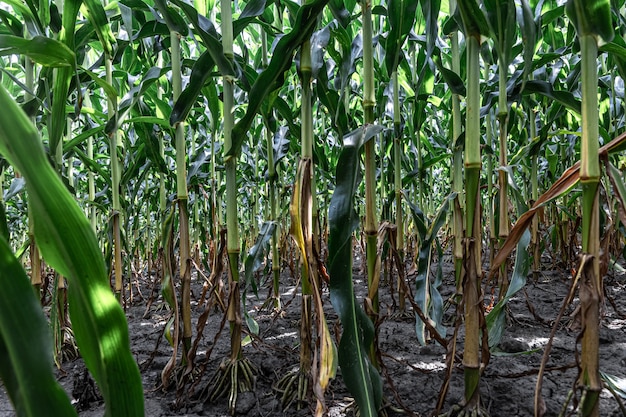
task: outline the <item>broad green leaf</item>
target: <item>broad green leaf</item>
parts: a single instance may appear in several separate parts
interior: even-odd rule
[[[484,0],[484,4],[487,14],[487,19],[490,29],[491,35],[495,42],[495,46],[501,61],[498,65],[501,68],[507,68],[511,59],[510,55],[516,39],[516,12],[514,0]]]
[[[272,142],[274,166],[275,170],[281,160],[288,154],[290,143],[290,141],[288,137],[289,133],[289,127],[282,126],[278,129],[277,129],[273,137],[273,144]]]
[[[527,82],[524,90],[524,94],[538,93],[544,96],[559,103],[578,114],[581,112],[581,102],[576,98],[572,92],[563,90],[555,90],[552,84],[545,81],[536,80],[532,80]]]
[[[235,72],[232,66],[231,60],[224,56],[222,44],[212,23],[205,17],[199,14],[195,8],[188,4],[180,0],[172,0],[172,2],[180,7],[196,29],[209,53],[218,67],[222,75],[234,75]]]
[[[390,0],[387,4],[388,21],[391,29],[388,34],[385,46],[385,62],[388,74],[392,74],[397,68],[402,47],[410,30],[412,29],[415,23],[417,4],[417,0]]]
[[[102,78],[93,72],[87,69],[81,67],[81,72],[83,72],[89,76],[94,82],[97,86],[102,88],[107,96],[108,99],[114,102],[118,99],[118,93],[113,86],[108,83]]]
[[[312,74],[313,79],[317,79],[319,72],[323,67],[326,59],[325,54],[325,50],[330,40],[330,28],[328,25],[318,31],[314,32],[311,38],[311,52]]]
[[[474,37],[478,39],[479,43],[481,42],[483,38],[488,36],[490,31],[489,26],[485,17],[476,0],[458,0],[457,5],[460,16],[463,24],[464,32],[466,37]]]
[[[52,340],[49,326],[42,311],[40,303],[32,289],[30,282],[19,262],[14,256],[6,240],[7,236],[0,236],[0,282],[3,289],[0,293],[0,375],[18,417],[35,417],[48,415],[59,416],[76,416],[76,412],[65,392],[54,376],[52,354]]]
[[[524,60],[525,64],[522,79],[522,91],[525,87],[525,85],[531,72],[533,59],[536,47],[537,47],[537,26],[533,18],[532,10],[530,8],[527,0],[521,0],[521,9],[518,17],[522,40],[524,47]]]
[[[520,290],[526,285],[526,281],[532,261],[527,249],[530,242],[530,234],[527,229],[517,244],[516,258],[513,271],[507,292],[494,307],[491,312],[487,315],[486,320],[489,336],[489,346],[492,348],[498,345],[506,328],[506,311],[505,307],[510,299]]]
[[[416,303],[427,318],[432,321],[432,325],[436,327],[440,334],[445,334],[441,321],[440,321],[443,316],[443,304],[435,301],[440,301],[441,297],[436,286],[431,284],[430,280],[432,264],[432,253],[436,244],[437,236],[438,232],[445,222],[448,211],[449,204],[456,196],[455,192],[446,198],[431,222],[424,216],[422,211],[411,202],[407,200],[415,223],[418,227],[420,234],[420,240],[417,259],[417,275],[415,279],[415,291],[414,298]],[[416,316],[416,332],[418,341],[421,345],[425,345],[427,341],[425,324],[420,318]]]
[[[175,103],[170,116],[170,124],[173,126],[180,122],[185,120],[189,112],[195,103],[202,90],[207,80],[212,74],[215,63],[211,54],[206,50],[197,60],[193,66],[189,82]]]
[[[257,21],[257,17],[262,15],[265,12],[267,0],[250,0],[246,5],[244,9],[237,19],[233,23],[233,36],[236,37],[252,22]]]
[[[228,156],[238,154],[252,124],[263,102],[269,93],[282,86],[285,72],[291,67],[294,53],[304,41],[310,38],[317,24],[317,18],[322,12],[329,0],[311,0],[300,7],[291,31],[280,39],[275,48],[269,65],[258,77],[254,83],[248,96],[249,103],[244,116],[234,125],[232,133],[232,147],[226,151]]]
[[[88,221],[49,163],[44,151],[38,132],[4,88],[0,88],[0,106],[4,109],[0,114],[0,152],[22,174],[26,181],[30,207],[32,211],[34,230],[41,253],[49,265],[68,278],[68,303],[75,337],[86,365],[96,380],[106,403],[106,416],[143,416],[143,391],[141,379],[135,360],[130,351],[127,323],[123,311],[109,287],[107,273],[101,251]]]
[[[0,10],[0,19],[4,25],[0,27],[0,33],[5,34],[11,34],[15,36],[23,36],[24,30],[24,25],[17,16],[15,16],[8,11],[4,10]]]
[[[182,35],[186,35],[188,31],[188,27],[186,22],[178,12],[172,8],[168,6],[166,0],[155,0],[154,2],[158,9],[161,13],[170,31],[173,31]]]
[[[88,19],[93,26],[104,50],[105,54],[110,55],[112,54],[112,46],[115,42],[115,38],[112,32],[101,0],[83,0],[88,12],[86,13]]]
[[[44,28],[41,22],[37,13],[37,10],[30,1],[25,5],[23,1],[19,0],[3,0],[3,2],[13,7],[14,11],[19,14],[23,17],[26,23],[32,23],[38,30],[39,34],[44,32]],[[35,33],[32,34],[35,35]]]
[[[449,69],[448,69],[441,64],[441,60],[439,56],[435,55],[433,58],[433,62],[437,65],[436,66],[444,80],[452,92],[459,95],[464,96],[466,95],[466,90],[465,85],[463,81],[458,74]]]
[[[431,58],[436,48],[436,43],[438,39],[438,17],[440,12],[441,4],[441,0],[431,0],[429,1],[420,1],[422,13],[425,19],[426,29],[426,52],[427,62]]]
[[[623,181],[622,172],[617,168],[609,161],[607,160],[605,164],[607,173],[611,182],[613,189],[613,194],[615,198],[618,202],[618,211],[620,220],[626,228],[626,186]]]
[[[329,3],[329,8],[332,14],[342,27],[346,27],[350,24],[351,20],[351,12],[346,9],[344,1],[340,0],[331,0]]]
[[[62,139],[63,133],[67,124],[67,115],[66,104],[69,93],[71,79],[74,75],[74,70],[69,67],[62,67],[57,70],[54,79],[52,105],[52,110],[48,120],[49,143],[51,152],[55,152]],[[63,4],[62,25],[62,30],[59,36],[59,40],[65,44],[69,50],[75,51],[75,33],[77,17],[82,1],[80,0],[65,0]]]
[[[44,66],[55,67],[68,67],[73,68],[76,63],[76,58],[74,52],[63,43],[53,39],[43,36],[37,36],[31,39],[26,39],[21,37],[10,35],[0,35],[0,55],[27,55],[34,61]]]
[[[330,229],[329,244],[330,297],[333,306],[339,317],[343,327],[343,331],[338,350],[339,363],[346,386],[356,400],[361,416],[368,417],[376,417],[382,401],[382,384],[380,375],[368,358],[368,351],[374,339],[374,325],[356,301],[352,277],[352,239],[354,230],[358,227],[359,217],[354,208],[354,198],[360,182],[360,152],[364,143],[382,130],[380,126],[364,126],[344,137],[344,145],[337,164],[336,185],[329,208],[329,223]]]
[[[597,42],[600,46],[613,40],[614,36],[613,22],[611,12],[611,2],[608,0],[568,0],[565,8],[567,14],[575,28],[579,37],[588,36],[594,36]]]
[[[131,88],[119,105],[118,110],[109,120],[105,128],[105,133],[110,134],[119,128],[137,102],[151,86],[170,70],[170,68],[153,67],[145,72],[139,84]],[[161,119],[155,118],[156,121]]]
[[[253,278],[253,274],[261,267],[266,256],[269,253],[270,241],[276,228],[276,222],[272,221],[265,221],[262,226],[258,236],[256,238],[255,243],[249,251],[245,261],[245,275],[246,283],[252,286],[254,294],[257,294],[257,286],[255,281]]]

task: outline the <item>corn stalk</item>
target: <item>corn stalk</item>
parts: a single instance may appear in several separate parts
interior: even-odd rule
[[[580,173],[580,179],[582,187],[582,252],[580,268],[581,279],[579,289],[581,306],[580,310],[582,327],[582,352],[577,386],[582,390],[581,413],[584,417],[599,417],[599,396],[603,386],[599,371],[599,332],[600,306],[603,296],[603,285],[600,273],[600,233],[599,186],[601,173],[598,156],[599,142],[598,91],[598,80],[597,59],[599,43],[610,41],[614,36],[609,0],[587,1],[571,0],[567,3],[566,10],[576,29],[580,44],[582,88],[582,119]]]

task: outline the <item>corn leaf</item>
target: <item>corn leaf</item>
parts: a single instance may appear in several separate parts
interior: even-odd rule
[[[527,0],[521,0],[521,9],[519,13],[518,20],[522,37],[522,41],[524,46],[524,61],[525,63],[522,78],[522,92],[531,72],[533,59],[536,47],[537,47],[537,26],[534,20],[533,15]]]
[[[458,9],[463,25],[465,36],[478,38],[480,44],[482,38],[488,36],[490,31],[488,23],[476,0],[459,0],[457,4]]]
[[[492,348],[498,345],[506,327],[506,309],[504,308],[510,299],[521,289],[526,285],[526,280],[531,264],[531,259],[528,253],[527,248],[530,242],[530,233],[527,229],[523,234],[517,245],[515,264],[510,283],[506,294],[499,301],[489,313],[486,318],[486,322],[489,336],[489,347]]]
[[[417,0],[390,0],[387,4],[388,21],[390,25],[390,29],[385,46],[385,62],[388,74],[392,74],[397,69],[403,45],[410,31],[413,27],[415,22],[417,6]]]
[[[2,286],[0,293],[0,375],[18,416],[34,417],[47,415],[60,416],[75,416],[76,412],[65,392],[56,380],[53,372],[52,347],[52,340],[49,327],[41,309],[39,301],[32,290],[30,282],[19,262],[14,256],[6,240],[7,236],[3,233],[0,239],[0,282]]]
[[[407,199],[415,224],[419,225],[418,230],[420,234],[420,240],[417,259],[417,275],[415,279],[415,289],[414,300],[424,314],[440,334],[446,334],[440,319],[443,317],[443,304],[434,301],[439,301],[441,297],[436,286],[431,284],[430,279],[432,264],[432,252],[437,240],[437,234],[445,222],[450,202],[457,196],[455,192],[445,199],[432,221],[429,221],[420,209]],[[425,324],[421,318],[416,317],[416,331],[418,342],[422,345],[427,344],[426,329]]]
[[[194,26],[208,51],[220,71],[221,75],[234,75],[235,73],[230,59],[224,56],[222,44],[212,23],[205,17],[197,12],[197,10],[191,5],[179,0],[172,0],[172,2],[180,7]],[[161,2],[159,0],[157,4]]]
[[[209,51],[205,51],[196,61],[193,66],[189,82],[177,100],[172,110],[170,117],[170,123],[172,126],[184,120],[195,103],[202,90],[207,80],[212,74],[213,69],[215,66],[215,62]]]
[[[345,136],[343,148],[339,157],[336,176],[337,182],[329,207],[329,223],[330,227],[329,244],[330,296],[331,302],[341,321],[343,330],[338,350],[338,358],[345,384],[356,400],[361,417],[376,417],[381,404],[382,396],[382,385],[380,375],[368,358],[368,350],[373,342],[375,327],[355,299],[352,277],[352,236],[359,223],[359,217],[354,208],[354,198],[360,182],[360,152],[364,143],[382,130],[382,126],[364,126]]]
[[[269,251],[270,241],[273,235],[277,225],[275,221],[267,221],[264,222],[252,248],[250,249],[245,261],[245,275],[246,283],[252,286],[254,294],[257,294],[257,286],[253,276],[254,273],[261,268],[266,255]]]
[[[292,65],[294,53],[305,40],[309,40],[317,24],[317,18],[322,12],[329,0],[313,0],[303,4],[299,9],[291,32],[283,36],[277,43],[268,66],[258,77],[254,83],[248,95],[249,103],[244,116],[234,125],[232,133],[232,148],[227,150],[227,155],[238,154],[247,136],[248,131],[265,98],[273,91],[282,86],[284,74]]]
[[[599,45],[609,42],[614,38],[613,22],[611,14],[611,2],[608,0],[569,0],[566,4],[566,12],[577,32],[579,37],[590,35],[595,37]]]
[[[495,46],[501,62],[499,65],[500,68],[507,68],[510,62],[510,55],[516,39],[516,15],[515,2],[512,0],[485,0],[483,3],[487,13],[487,23],[489,24],[491,35],[495,42]]]
[[[68,293],[69,308],[75,337],[86,365],[96,380],[106,403],[106,416],[143,416],[143,390],[139,372],[129,347],[128,329],[123,311],[109,287],[106,270],[102,254],[90,224],[49,163],[44,151],[38,132],[4,88],[0,88],[0,106],[4,109],[0,114],[0,152],[25,177],[30,206],[32,210],[35,236],[42,254],[46,261],[69,280]]]
[[[20,55],[26,55],[36,62],[44,66],[55,67],[67,67],[74,68],[76,60],[74,52],[61,42],[44,36],[37,36],[31,39],[26,39],[18,36],[8,35],[0,35],[0,56],[15,54]]]
[[[84,0],[84,3],[88,11],[87,16],[88,19],[94,28],[106,55],[111,55],[113,50],[112,46],[115,42],[115,38],[112,32],[101,0]]]
[[[74,73],[73,67],[62,67],[57,70],[54,80],[53,91],[52,110],[48,120],[49,141],[50,149],[54,152],[62,138],[66,125],[67,112],[66,103],[69,95],[70,83]],[[65,0],[64,4],[62,24],[63,30],[61,31],[59,40],[65,44],[69,50],[75,51],[75,33],[77,18],[82,0]]]

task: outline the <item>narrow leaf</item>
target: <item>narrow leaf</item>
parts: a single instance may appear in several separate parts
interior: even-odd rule
[[[329,223],[330,227],[329,244],[330,296],[332,304],[342,323],[343,331],[338,350],[338,358],[345,384],[357,402],[361,416],[368,417],[377,417],[382,398],[382,390],[381,377],[368,358],[368,350],[373,342],[374,332],[373,324],[356,301],[352,278],[352,236],[359,223],[359,217],[354,208],[354,198],[360,182],[360,150],[366,140],[365,127],[347,135],[337,164],[336,187],[329,208]]]

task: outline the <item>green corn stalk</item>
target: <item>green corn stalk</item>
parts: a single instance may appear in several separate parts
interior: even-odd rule
[[[179,248],[180,275],[181,279],[180,311],[182,323],[183,365],[187,365],[187,355],[191,348],[192,327],[191,318],[191,262],[188,198],[186,161],[187,147],[185,137],[185,127],[183,122],[178,122],[175,127],[176,165],[177,198],[179,217],[179,231],[180,235]],[[175,31],[170,31],[171,42],[172,86],[174,102],[178,99],[182,90],[182,77],[180,43],[180,35]]]
[[[276,181],[277,177],[276,168],[274,160],[273,139],[269,125],[267,123],[264,130],[266,141],[266,149],[268,169],[268,183],[267,183],[270,207],[269,220],[275,222],[277,218],[276,189]],[[281,310],[280,291],[280,266],[279,243],[280,228],[277,222],[273,231],[271,243],[272,275],[272,296],[273,308],[277,310]],[[262,52],[262,63],[264,70],[269,65],[268,55],[267,34],[264,28],[262,30],[261,44]]]
[[[31,282],[34,287],[37,294],[39,294],[42,282],[41,269],[41,262],[38,248],[37,247],[35,239],[32,216],[32,210],[29,205],[28,213],[29,235],[30,246],[31,276],[30,275]],[[25,84],[27,88],[25,92],[25,100],[26,102],[34,98],[30,92],[34,90],[34,74],[35,70],[33,61],[27,56],[25,56]],[[34,117],[31,117],[31,123],[35,122]]]
[[[582,120],[580,170],[580,179],[582,187],[582,253],[579,271],[581,278],[579,290],[580,294],[583,333],[581,342],[582,350],[580,372],[577,384],[583,391],[582,400],[580,405],[581,415],[594,417],[599,416],[599,396],[603,386],[599,371],[599,324],[600,306],[603,295],[603,284],[599,266],[600,248],[600,236],[599,185],[601,173],[598,155],[599,143],[598,84],[597,58],[599,44],[611,41],[614,35],[611,14],[611,6],[608,0],[585,1],[579,0],[569,0],[566,6],[566,11],[576,29],[580,44],[582,91]]]
[[[402,200],[402,159],[402,139],[399,94],[397,70],[392,73],[394,118],[393,122],[394,128],[394,147],[393,151],[394,163],[394,189],[395,193],[396,219],[395,223],[397,232],[396,239],[396,246],[400,260],[404,261],[404,230]],[[406,307],[406,296],[403,285],[398,284],[399,311],[404,314]],[[399,275],[398,279],[402,279]]]
[[[241,324],[239,276],[239,262],[240,246],[237,203],[237,155],[227,155],[232,147],[232,131],[234,124],[234,97],[233,93],[234,83],[233,77],[226,75],[223,79],[224,115],[224,162],[226,174],[226,212],[227,234],[227,247],[230,269],[230,275],[231,279],[228,312],[228,319],[231,330],[231,350],[230,358],[233,362],[241,357]],[[222,0],[221,7],[222,42],[224,55],[230,60],[234,59],[233,44],[232,13],[230,1]]]
[[[294,373],[287,375],[277,383],[278,391],[282,393],[282,403],[285,408],[295,399],[298,408],[307,403],[310,387],[310,378],[312,367],[312,303],[318,278],[316,272],[317,265],[313,253],[313,219],[312,215],[313,199],[312,191],[313,169],[313,122],[311,85],[312,75],[311,52],[311,44],[309,39],[302,44],[300,56],[300,70],[302,91],[301,102],[301,156],[298,166],[296,182],[290,207],[291,223],[290,233],[296,244],[300,253],[302,296],[301,313],[301,322],[299,330],[300,344],[300,356],[299,369]]]
[[[465,237],[463,241],[464,259],[464,274],[462,278],[463,292],[463,304],[465,323],[465,344],[463,359],[465,382],[464,409],[482,414],[479,389],[480,375],[482,362],[486,362],[487,358],[481,358],[480,350],[481,328],[484,320],[481,293],[481,246],[482,238],[480,192],[481,153],[480,144],[480,51],[481,35],[488,32],[484,17],[475,0],[460,0],[458,4],[462,17],[466,41],[467,70],[466,125],[464,158],[466,203],[465,210]],[[487,348],[483,342],[483,349]]]
[[[120,180],[121,176],[118,155],[118,131],[116,127],[109,135],[110,145],[110,160],[111,172],[112,194],[112,215],[113,239],[114,261],[114,269],[113,273],[115,286],[115,291],[121,302],[123,298],[122,266],[120,217],[121,213],[120,194]],[[109,52],[105,54],[105,61],[106,81],[109,85],[113,85],[112,66],[112,54]],[[110,98],[107,103],[109,118],[117,118],[117,103]]]
[[[367,313],[376,327],[379,309],[378,290],[379,277],[375,276],[376,269],[377,251],[377,233],[378,229],[376,209],[376,167],[375,140],[369,140],[364,145],[365,177],[365,218],[364,231],[366,238],[366,256],[369,296],[369,307]],[[375,123],[374,111],[376,103],[375,99],[374,82],[372,27],[372,0],[366,0],[361,3],[362,13],[363,61],[363,98],[364,126]],[[370,348],[370,356],[373,362],[377,363],[376,355],[377,343],[375,338]]]
[[[417,1],[391,0],[388,5],[388,19],[391,27],[386,44],[386,51],[385,62],[393,84],[393,124],[394,128],[393,149],[394,182],[397,236],[396,245],[400,255],[400,259],[404,259],[404,233],[402,199],[402,153],[403,149],[401,123],[398,76],[397,72],[401,54],[401,48],[415,22]],[[405,310],[405,295],[403,291],[404,285],[398,285],[399,293],[399,307],[401,311]],[[415,52],[411,58],[415,59]]]
[[[539,278],[540,262],[541,258],[539,236],[539,222],[537,217],[533,217],[531,228],[531,241],[533,264],[533,278],[536,282]],[[539,195],[538,192],[538,151],[532,154],[531,159],[531,196],[533,205],[537,200]],[[532,141],[536,136],[536,111],[532,109],[529,112],[530,135]]]
[[[463,206],[463,161],[462,148],[457,142],[462,133],[462,123],[459,94],[452,93],[452,133],[451,146],[453,158],[452,165],[452,190],[456,195],[453,206],[453,214],[452,229],[454,237],[453,248],[453,255],[455,267],[455,281],[459,287],[460,285],[463,256],[462,240],[464,235],[463,228],[463,214],[462,210]],[[458,31],[454,31],[451,36],[450,40],[451,44],[452,68],[453,72],[460,76],[461,69]],[[456,10],[456,0],[450,0],[449,5],[449,13],[452,17]]]
[[[497,117],[499,128],[499,160],[498,181],[499,210],[497,235],[501,245],[509,234],[510,224],[508,212],[508,175],[505,169],[508,164],[508,145],[507,147],[509,113],[507,99],[507,90],[508,68],[511,58],[511,50],[516,39],[516,15],[515,4],[513,0],[485,1],[488,19],[498,58],[498,98]],[[508,279],[507,262],[501,268],[499,280],[500,296],[506,294],[509,284]]]

